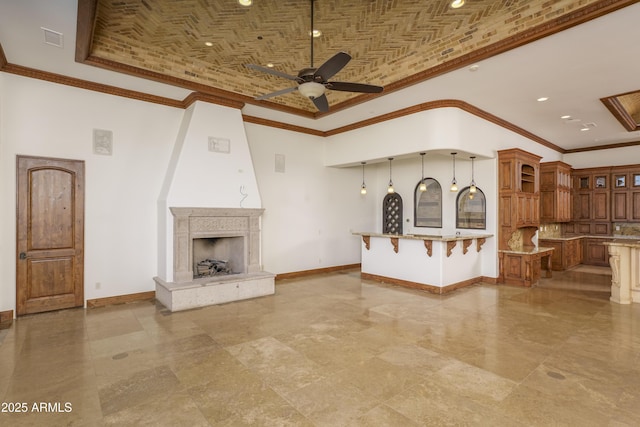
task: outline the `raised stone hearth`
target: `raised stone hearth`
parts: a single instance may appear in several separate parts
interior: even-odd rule
[[[177,311],[233,301],[274,294],[274,274],[262,271],[260,263],[260,219],[263,209],[224,208],[180,208],[172,207],[173,220],[173,282],[156,277],[156,299],[172,311]],[[233,274],[218,275],[199,278],[194,278],[194,270],[198,260],[194,260],[194,242],[200,239],[234,240],[233,244],[228,246],[227,251],[233,250],[237,252],[225,254],[233,263]]]

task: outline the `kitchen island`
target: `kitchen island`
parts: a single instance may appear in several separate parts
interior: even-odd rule
[[[483,259],[495,259],[495,251],[481,249],[492,234],[425,235],[417,234],[404,235],[367,232],[354,232],[353,234],[362,237],[361,278],[376,280],[402,286],[426,290],[433,293],[443,294],[487,279],[482,275]]]
[[[537,283],[541,276],[542,265],[546,265],[546,277],[550,279],[552,275],[551,270],[552,269],[551,258],[555,248],[543,247],[525,247],[511,250],[499,250],[499,272],[498,283],[502,283],[510,285],[529,287]]]
[[[629,239],[618,239],[604,244],[608,246],[609,260],[612,271],[611,295],[610,301],[621,304],[640,303],[640,241]]]

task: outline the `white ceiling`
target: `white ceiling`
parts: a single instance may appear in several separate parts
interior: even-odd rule
[[[478,70],[460,69],[396,92],[389,93],[363,104],[315,119],[298,116],[248,104],[243,109],[244,114],[318,130],[326,131],[425,102],[443,99],[461,100],[530,132],[566,150],[640,141],[640,131],[628,132],[608,111],[599,98],[640,90],[640,53],[637,46],[640,39],[640,4],[635,4],[602,17],[480,62]],[[9,63],[178,100],[182,100],[190,93],[186,90],[74,62],[77,4],[76,0],[0,0],[0,44]],[[45,44],[42,27],[63,33],[64,43],[62,48]],[[583,123],[595,123],[596,127],[586,132],[580,130]],[[568,114],[579,121],[567,123],[561,117]],[[536,102],[542,96],[550,98],[545,102]]]

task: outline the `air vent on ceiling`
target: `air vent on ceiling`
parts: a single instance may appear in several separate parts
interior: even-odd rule
[[[55,46],[61,48],[63,47],[63,34],[43,27],[41,27],[44,35],[44,43]]]
[[[589,128],[594,128],[598,126],[593,122],[588,122],[590,123],[584,123],[583,126]]]

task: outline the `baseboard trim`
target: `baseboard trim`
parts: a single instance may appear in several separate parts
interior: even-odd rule
[[[14,314],[13,310],[6,310],[8,311],[4,311],[0,312],[0,323],[3,324],[10,324],[12,323],[14,318]]]
[[[495,285],[497,285],[497,278],[494,278],[486,276],[481,276],[481,281],[484,283]]]
[[[347,270],[360,269],[362,264],[358,263],[356,264],[352,264],[337,266],[328,267],[316,269],[299,271],[294,272],[277,274],[275,278],[276,281],[298,278],[315,275],[340,271]]]
[[[152,300],[155,299],[155,291],[147,291],[149,292],[144,292],[129,294],[115,296],[88,300],[86,301],[87,308],[91,308],[102,307],[112,305],[123,304],[133,302]]]
[[[461,288],[469,286],[483,281],[483,277],[479,276],[474,278],[459,282],[442,287],[398,279],[366,273],[362,272],[360,277],[363,279],[372,280],[404,287],[426,291],[435,294],[446,294]]]

